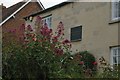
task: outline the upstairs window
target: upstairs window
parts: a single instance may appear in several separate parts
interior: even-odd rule
[[[120,18],[120,0],[113,0],[112,3],[112,20],[119,20]]]
[[[46,25],[50,28],[51,28],[52,16],[51,15],[49,16],[43,17],[42,22],[43,20],[43,26],[46,22],[48,24]]]
[[[111,65],[116,65],[120,64],[120,47],[115,47],[111,48]]]
[[[71,41],[77,41],[82,39],[82,26],[76,26],[78,27],[71,28]]]

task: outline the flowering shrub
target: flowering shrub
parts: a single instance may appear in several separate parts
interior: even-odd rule
[[[112,66],[106,62],[106,59],[105,61],[104,57],[102,57],[99,59],[100,65],[99,67],[100,69],[101,70],[96,77],[99,78],[116,78],[117,79],[120,74],[119,67],[120,66]]]
[[[82,66],[78,65],[79,63],[80,62],[75,62],[75,58],[70,58],[72,57],[71,52],[71,43],[69,40],[65,39],[63,39],[64,31],[64,27],[62,22],[60,22],[55,33],[55,35],[53,35],[53,33],[52,29],[49,29],[46,23],[43,26],[39,27],[39,31],[38,31],[35,33],[33,33],[33,30],[31,26],[29,24],[27,27],[26,35],[24,36],[25,38],[25,40],[21,39],[23,40],[21,45],[18,45],[14,43],[9,46],[3,46],[3,79],[17,79],[21,78],[32,79],[39,79],[58,78],[77,78],[84,77],[82,70]],[[40,17],[39,19],[41,19]]]
[[[81,62],[78,64],[83,66],[83,72],[85,73],[86,77],[91,77],[95,76],[97,69],[97,63],[95,57],[87,51],[82,51],[84,52],[79,52],[73,56],[77,57],[75,58]]]

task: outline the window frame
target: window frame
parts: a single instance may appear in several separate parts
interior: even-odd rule
[[[50,19],[50,21],[49,24],[47,22],[48,28],[50,28],[51,29],[51,26],[52,26],[52,14],[48,15],[42,18],[42,21],[47,20],[47,19]],[[43,26],[45,23],[43,22]],[[49,26],[49,25],[51,25]],[[51,19],[50,18],[51,18]]]
[[[112,9],[111,12],[111,17],[112,21],[119,21],[120,19],[120,13],[115,13],[115,12],[119,12],[119,9],[116,8],[120,8],[115,5],[116,3],[114,2],[120,2],[120,0],[112,0],[111,5],[112,6],[111,9]],[[120,6],[119,3],[118,5]],[[116,10],[117,10],[118,11],[116,11]]]
[[[83,35],[82,31],[83,33],[82,29],[82,25],[74,27],[73,26],[70,30],[70,38],[71,42],[81,41],[82,40],[82,33]],[[81,36],[79,39],[74,39],[73,41],[72,36],[72,29],[76,28],[79,27],[81,28],[80,36]]]
[[[120,57],[119,53],[120,54],[119,50],[120,48],[120,47],[112,47],[111,50],[111,56],[110,61],[111,59],[111,65],[117,65],[117,67],[120,63],[118,57]],[[117,62],[115,63],[114,64],[113,57],[117,57]],[[115,56],[114,50],[117,50],[117,54]]]

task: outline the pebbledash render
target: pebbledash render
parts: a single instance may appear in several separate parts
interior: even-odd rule
[[[77,48],[79,51],[83,51],[86,50],[93,54],[97,59],[98,61],[99,59],[99,58],[103,56],[108,63],[112,65],[119,64],[120,62],[120,49],[119,44],[120,46],[118,34],[120,33],[118,30],[118,29],[120,26],[120,16],[119,12],[120,10],[120,6],[116,6],[116,4],[120,4],[120,1],[119,3],[117,2],[114,3],[110,2],[64,2],[59,4],[44,10],[35,14],[30,15],[24,18],[26,21],[26,26],[30,24],[33,27],[34,31],[36,26],[34,24],[37,16],[39,16],[43,17],[43,21],[47,21],[46,22],[49,26],[51,28],[54,30],[55,30],[59,22],[62,21],[64,25],[65,29],[65,38],[69,39],[72,43],[72,50],[75,52]],[[31,18],[32,20],[32,21],[30,20]]]

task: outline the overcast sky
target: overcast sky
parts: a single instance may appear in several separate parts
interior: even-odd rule
[[[47,8],[60,3],[64,1],[67,1],[65,0],[40,0],[44,6],[46,8]],[[0,5],[2,2],[4,6],[5,5],[7,7],[9,7],[14,4],[18,2],[22,1],[24,0],[0,0]]]

